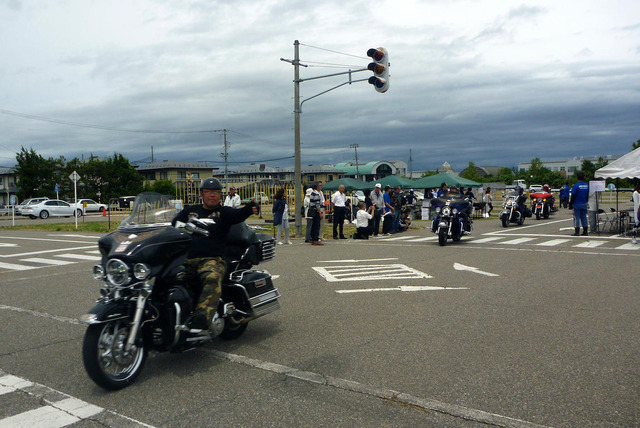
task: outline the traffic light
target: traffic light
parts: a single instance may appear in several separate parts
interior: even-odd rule
[[[377,48],[372,48],[367,51],[367,56],[371,57],[374,62],[370,63],[367,68],[373,72],[373,76],[368,79],[369,83],[374,85],[375,90],[382,93],[386,92],[389,88],[389,56],[387,50],[384,48],[381,47]]]

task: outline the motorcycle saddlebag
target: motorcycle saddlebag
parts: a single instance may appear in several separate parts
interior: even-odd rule
[[[248,301],[251,306],[253,313],[256,317],[261,316],[280,308],[277,298],[281,297],[278,289],[274,287],[271,276],[268,272],[262,271],[256,271],[250,270],[241,272],[241,277],[232,278],[244,287]]]

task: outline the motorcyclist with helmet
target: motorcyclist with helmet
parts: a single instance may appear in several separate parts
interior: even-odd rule
[[[518,210],[523,220],[525,218],[526,210],[526,206],[527,196],[524,192],[524,190],[521,186],[517,186],[515,190],[517,191],[518,196],[516,200],[517,210]]]
[[[453,185],[449,188],[447,196],[453,199],[457,199],[466,203],[455,204],[459,211],[459,214],[463,221],[464,232],[465,231],[470,233],[471,229],[470,222],[470,217],[473,209],[471,201],[467,199],[465,195],[461,194],[457,186]]]
[[[194,312],[187,324],[192,329],[208,329],[216,315],[216,311],[222,291],[221,286],[226,267],[223,258],[226,239],[231,226],[242,222],[252,215],[258,213],[258,207],[254,200],[239,209],[221,205],[221,198],[222,186],[219,180],[215,178],[207,178],[201,182],[200,193],[202,204],[186,206],[171,222],[175,226],[177,222],[187,223],[191,218],[197,218],[209,232],[209,236],[195,234],[185,262],[185,269],[190,279],[189,284],[199,283],[201,287],[199,291],[199,298]]]

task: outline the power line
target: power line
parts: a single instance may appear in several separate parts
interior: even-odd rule
[[[211,133],[223,132],[221,130],[209,130],[187,131],[170,131],[148,130],[139,130],[118,128],[98,125],[75,122],[55,119],[23,113],[15,112],[3,109],[0,109],[0,113],[3,114],[29,119],[58,124],[78,127],[113,131],[135,133],[164,134],[188,134]]]
[[[333,50],[327,49],[300,43],[300,45],[316,49],[330,52],[342,55],[358,58],[368,60],[368,58],[366,57],[350,54],[345,53]]]

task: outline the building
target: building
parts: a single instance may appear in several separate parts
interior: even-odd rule
[[[239,188],[256,183],[261,184],[292,184],[294,181],[295,172],[294,168],[270,167],[263,164],[252,164],[233,168],[227,171],[227,180],[228,186]],[[309,165],[301,167],[301,177],[303,185],[312,183],[317,181],[328,182],[341,178],[345,173],[341,169],[326,165]],[[224,171],[214,171],[214,176],[224,182]]]
[[[375,161],[364,164],[342,163],[335,164],[336,169],[344,171],[344,177],[356,178],[363,181],[374,181],[372,180],[383,178],[390,175],[396,175],[398,169],[394,163],[395,162],[379,161]],[[404,171],[406,174],[406,163],[402,162],[404,165]]]
[[[594,163],[598,162],[602,158],[610,163],[618,158],[610,155],[604,156],[576,157],[567,160],[549,161],[541,161],[542,166],[554,172],[558,172],[565,176],[573,176],[577,170],[578,172],[582,165],[583,161],[588,160]],[[530,169],[531,167],[531,162],[518,163],[518,172]]]
[[[495,176],[505,167],[493,166],[476,166],[476,169],[478,176],[483,177],[490,176],[488,175]],[[467,169],[466,167],[465,169],[461,170],[459,174],[460,176],[464,176],[465,173]]]
[[[14,196],[17,194],[18,190],[16,183],[17,183],[17,178],[15,174],[15,167],[0,167],[0,204],[7,205],[11,205],[11,196],[14,195],[13,202],[18,203],[17,196]]]

